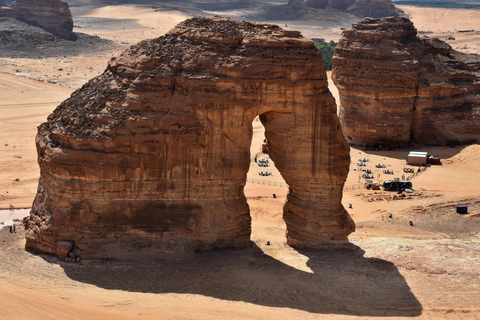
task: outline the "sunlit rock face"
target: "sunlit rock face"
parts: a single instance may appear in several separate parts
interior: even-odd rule
[[[412,22],[406,18],[391,17],[380,19],[367,18],[345,30],[333,57],[333,68],[332,77],[340,92],[340,106],[339,115],[347,141],[360,145],[377,144],[404,145],[412,142],[436,145],[444,145],[450,140],[471,141],[480,139],[480,57],[464,54],[455,51],[446,43],[437,39],[419,38]]]
[[[204,18],[187,19],[161,38],[141,42],[110,62],[105,72],[85,85],[59,106],[39,128],[36,139],[41,176],[37,194],[27,225],[28,230],[26,248],[55,255],[61,241],[63,255],[66,241],[72,243],[72,252],[84,258],[153,258],[218,247],[245,245],[250,240],[251,218],[243,191],[249,166],[253,119],[258,115],[266,129],[270,155],[290,187],[284,210],[288,244],[299,247],[318,247],[345,243],[355,225],[341,204],[342,190],[349,168],[349,151],[338,121],[335,102],[328,89],[322,57],[311,40],[303,38],[298,31],[287,31],[273,25],[237,21],[218,17]]]

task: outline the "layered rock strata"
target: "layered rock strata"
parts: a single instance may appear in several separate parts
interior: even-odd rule
[[[17,0],[11,4],[11,8],[4,8],[0,9],[0,17],[11,17],[42,28],[61,38],[71,40],[76,40],[76,36],[73,32],[73,22],[71,13],[67,2],[60,0]]]
[[[141,42],[110,62],[105,72],[85,85],[59,106],[39,128],[36,140],[41,175],[37,194],[27,225],[26,248],[56,255],[58,243],[71,242],[74,254],[83,258],[150,258],[194,250],[241,245],[250,242],[251,217],[243,191],[250,162],[250,145],[252,137],[252,122],[258,114],[266,129],[270,155],[290,187],[284,209],[288,243],[293,246],[313,247],[347,242],[347,235],[354,230],[353,222],[341,204],[342,190],[349,168],[349,149],[343,137],[336,113],[335,101],[329,91],[322,57],[311,40],[303,38],[298,31],[286,31],[274,25],[249,23],[216,17],[188,19],[160,38]]]
[[[456,52],[446,43],[437,39],[419,38],[412,22],[406,18],[391,17],[382,19],[367,18],[346,30],[334,53],[332,78],[339,90],[340,98],[340,106],[339,115],[347,141],[354,144],[365,145],[374,144],[405,145],[412,142],[436,145],[445,145],[449,140],[472,141],[480,139],[480,57]]]
[[[373,17],[377,18],[380,17],[395,16],[399,15],[399,11],[396,9],[391,0],[290,0],[289,5],[296,8],[307,7],[321,9],[337,9],[354,15],[360,17]]]

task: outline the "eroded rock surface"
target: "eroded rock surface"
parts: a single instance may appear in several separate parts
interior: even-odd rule
[[[105,72],[85,85],[59,106],[39,128],[36,140],[41,174],[37,195],[28,222],[27,249],[56,254],[58,241],[72,241],[74,254],[83,258],[141,258],[162,257],[166,254],[218,247],[242,245],[249,242],[251,224],[248,205],[243,191],[249,166],[253,119],[258,115],[265,126],[271,157],[290,187],[284,210],[288,243],[294,246],[315,247],[346,242],[348,234],[354,230],[353,222],[341,204],[342,190],[349,168],[349,149],[343,137],[336,113],[335,101],[328,90],[322,57],[311,40],[303,38],[298,31],[286,31],[274,25],[249,23],[216,17],[188,19],[160,38],[141,42],[110,62]]]
[[[465,54],[455,51],[446,43],[437,39],[419,38],[412,22],[406,18],[391,17],[380,19],[367,18],[346,30],[335,51],[332,77],[340,92],[340,105],[339,116],[348,142],[361,145],[376,144],[404,145],[412,142],[436,145],[445,145],[449,140],[472,141],[480,139],[480,60],[478,56]]]
[[[377,18],[380,17],[395,16],[399,15],[400,11],[396,9],[391,0],[290,0],[289,5],[296,8],[307,7],[322,9],[335,9],[350,13],[359,17],[373,17]]]
[[[357,0],[347,8],[347,12],[351,13],[359,17],[373,17],[377,18],[382,17],[396,16],[399,15],[399,11],[398,11],[390,0]]]
[[[11,8],[4,8],[0,9],[0,17],[11,17],[31,24],[42,28],[49,32],[50,32],[59,37],[70,40],[75,40],[76,36],[73,32],[73,22],[71,13],[67,2],[60,0],[17,0],[11,4]]]

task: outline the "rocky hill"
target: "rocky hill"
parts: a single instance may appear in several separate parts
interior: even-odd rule
[[[367,18],[344,31],[333,58],[333,79],[340,92],[340,118],[347,141],[356,144],[379,144],[404,145],[412,142],[436,145],[444,145],[454,140],[461,142],[472,142],[480,139],[480,57],[461,53],[454,50],[445,42],[427,37],[419,38],[412,22],[406,18],[392,17],[380,19]]]
[[[307,7],[321,9],[334,9],[350,13],[359,17],[378,17],[397,16],[400,12],[396,9],[391,0],[290,0],[288,5],[298,8]]]
[[[8,17],[16,19],[44,29],[58,37],[70,40],[76,40],[76,36],[73,32],[73,22],[71,13],[68,5],[65,1],[59,0],[16,0],[9,8],[0,8],[0,17]]]
[[[251,23],[216,17],[188,19],[160,38],[141,42],[110,62],[105,72],[78,90],[58,107],[39,128],[36,140],[41,174],[37,195],[27,225],[28,231],[26,245],[28,249],[65,256],[69,251],[84,258],[156,258],[204,249],[248,244],[250,237],[250,213],[243,190],[250,163],[250,145],[252,137],[252,122],[257,115],[265,126],[270,155],[290,188],[283,214],[287,227],[287,241],[291,246],[310,247],[345,243],[355,225],[341,204],[343,186],[349,169],[349,149],[343,137],[336,113],[335,101],[329,91],[322,57],[312,41],[301,36],[299,32],[284,30],[275,25]]]
[[[83,54],[91,54],[113,49],[115,45],[112,41],[89,35],[82,33],[76,33],[77,40],[73,41],[59,38],[42,28],[40,28],[13,18],[4,17],[0,17],[0,58],[22,58],[39,59],[47,57],[60,56],[77,56]]]

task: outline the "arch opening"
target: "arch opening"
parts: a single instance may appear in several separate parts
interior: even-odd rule
[[[261,120],[262,115],[255,117],[252,123],[252,129],[253,133],[250,151],[250,167],[247,174],[247,180],[244,192],[250,209],[251,223],[251,234],[250,239],[258,245],[269,243],[273,245],[275,243],[285,243],[286,226],[282,216],[283,214],[283,207],[288,190],[288,186],[276,167],[274,162],[270,157],[268,151],[268,145],[265,135],[265,128]]]

